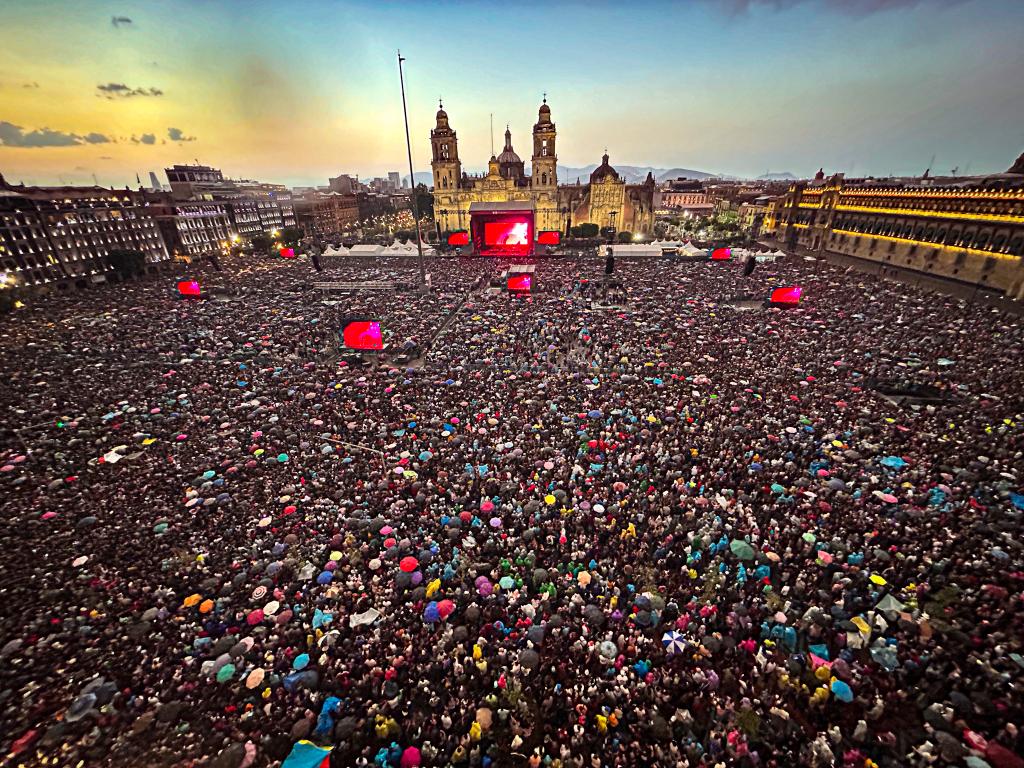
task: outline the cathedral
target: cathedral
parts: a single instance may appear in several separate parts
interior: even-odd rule
[[[650,233],[654,225],[655,180],[649,175],[643,184],[629,184],[609,165],[607,153],[603,156],[601,165],[591,174],[589,183],[559,185],[557,180],[556,127],[545,99],[539,109],[537,122],[534,126],[530,176],[525,173],[525,163],[513,149],[511,132],[507,127],[503,152],[490,158],[486,175],[470,175],[462,171],[455,130],[451,128],[447,114],[441,105],[436,115],[436,126],[431,133],[434,207],[435,220],[441,233],[468,230],[470,226],[470,207],[475,203],[524,203],[533,207],[537,231],[567,231],[569,227],[588,223],[636,233]]]

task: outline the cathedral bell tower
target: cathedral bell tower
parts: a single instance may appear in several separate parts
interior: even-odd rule
[[[555,146],[556,134],[555,124],[551,120],[550,109],[546,102],[546,95],[539,111],[538,120],[533,129],[533,140],[532,173],[531,184],[533,188],[540,189],[554,190],[557,185],[557,159]]]
[[[436,127],[431,132],[433,181],[435,193],[458,188],[461,180],[461,165],[458,155],[456,132],[449,126],[448,117],[441,103],[436,114]]]

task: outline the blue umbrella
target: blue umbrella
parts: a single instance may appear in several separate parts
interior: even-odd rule
[[[687,644],[683,635],[677,631],[671,630],[664,633],[662,640],[663,646],[668,654],[682,653],[686,650]]]
[[[333,574],[329,571],[325,571],[321,572],[317,579],[317,584],[325,585],[331,582],[333,578]]]
[[[843,681],[839,680],[834,680],[831,685],[831,689],[836,698],[846,703],[852,702],[853,698],[853,692],[849,685]]]
[[[601,418],[602,414],[599,410],[592,410],[588,412],[587,416],[594,419]]]
[[[889,468],[896,469],[900,469],[908,463],[898,456],[886,456],[881,460],[881,464]]]
[[[301,670],[308,666],[310,659],[309,655],[305,653],[299,655],[294,659],[293,664],[293,668],[297,670]]]

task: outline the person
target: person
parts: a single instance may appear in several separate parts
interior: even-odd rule
[[[196,268],[206,289],[244,284],[245,294],[224,301],[183,301],[156,280],[46,298],[3,320],[0,353],[7,375],[0,468],[5,524],[0,530],[0,721],[9,764],[278,766],[300,738],[330,747],[330,765],[605,766],[957,765],[969,754],[1006,767],[1021,764],[1024,569],[1021,565],[1023,333],[1018,318],[915,289],[796,260],[761,266],[755,276],[763,287],[798,284],[805,290],[798,307],[751,312],[729,303],[741,278],[735,265],[672,262],[619,257],[617,307],[598,307],[576,286],[600,283],[601,259],[539,259],[528,298],[487,289],[508,260],[435,259],[430,295],[351,295],[344,312],[378,319],[388,340],[416,339],[421,356],[409,367],[348,365],[329,359],[338,342],[337,311],[310,288],[304,261],[223,259],[222,272]],[[331,280],[415,281],[415,260],[338,264],[323,260]]]

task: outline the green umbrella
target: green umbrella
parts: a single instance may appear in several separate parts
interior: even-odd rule
[[[500,579],[499,584],[502,589],[510,589],[514,586],[515,582],[510,576],[504,576]]]
[[[730,545],[730,549],[736,556],[742,560],[753,560],[755,555],[754,550],[751,545],[744,541],[739,539],[731,541]]]
[[[784,493],[785,489],[784,486],[774,482],[771,486],[771,490],[775,493]]]
[[[809,543],[813,544],[816,542],[816,538],[814,534],[810,532],[805,532],[802,536],[803,540]]]
[[[217,673],[216,677],[217,681],[222,683],[232,678],[236,670],[235,666],[229,662],[223,666]]]

